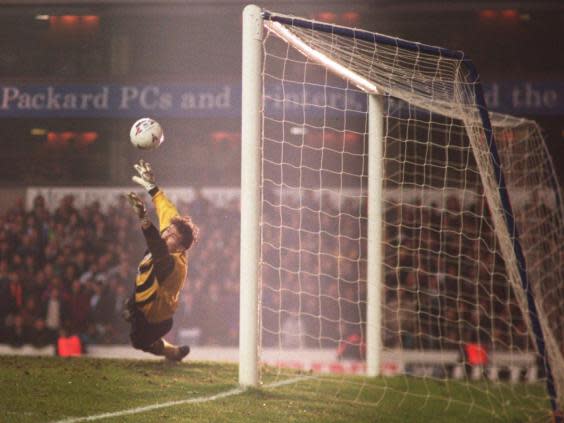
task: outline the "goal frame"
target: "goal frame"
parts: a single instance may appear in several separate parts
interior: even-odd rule
[[[527,312],[538,354],[542,359],[546,374],[546,388],[554,415],[558,414],[557,393],[531,285],[528,280],[526,262],[499,158],[493,130],[478,73],[472,61],[460,51],[411,42],[375,33],[291,17],[273,14],[254,5],[247,5],[243,13],[242,78],[241,227],[239,381],[242,386],[259,386],[259,339],[260,309],[259,305],[260,245],[260,227],[261,111],[264,106],[262,102],[262,70],[263,48],[262,44],[263,24],[266,20],[402,48],[413,51],[460,60],[467,71],[473,87],[480,120],[484,131],[489,152],[490,163],[498,183],[498,194],[503,208],[503,227],[495,230],[505,231],[511,241],[512,253],[518,265],[520,283],[526,298]],[[367,376],[379,376],[381,342],[380,329],[382,268],[381,264],[382,224],[381,216],[382,210],[382,154],[383,126],[382,101],[376,86],[359,85],[369,96],[368,132],[369,136],[368,201],[367,265]],[[351,80],[350,75],[343,73],[336,67],[331,67],[331,71]]]

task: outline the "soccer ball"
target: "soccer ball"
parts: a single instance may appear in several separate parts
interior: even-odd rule
[[[141,118],[133,124],[130,130],[130,142],[137,148],[147,150],[154,149],[161,145],[164,140],[164,134],[161,125],[156,121],[150,118]]]

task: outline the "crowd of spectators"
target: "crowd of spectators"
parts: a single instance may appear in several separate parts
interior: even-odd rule
[[[146,247],[136,219],[123,199],[104,212],[96,201],[77,208],[72,196],[67,196],[51,212],[42,196],[37,196],[30,210],[20,201],[0,216],[0,342],[16,346],[31,344],[39,347],[51,344],[61,331],[79,334],[84,343],[128,343],[128,325],[121,317],[122,303],[131,291],[138,261]],[[385,216],[383,339],[385,347],[458,349],[461,342],[480,341],[502,349],[514,348],[525,349],[529,341],[524,323],[505,279],[502,259],[490,249],[495,242],[492,230],[480,221],[476,203],[465,211],[453,196],[447,206],[388,203]],[[356,218],[365,212],[356,200],[337,205],[332,200],[310,195],[299,203],[302,213],[295,213],[298,201],[286,198],[283,206],[268,198],[263,226],[262,291],[263,344],[267,346],[302,347],[339,347],[340,341],[350,338],[362,344],[366,314],[366,218]],[[179,209],[190,214],[201,229],[201,241],[190,251],[189,272],[171,336],[182,337],[183,329],[192,328],[198,343],[208,345],[238,345],[239,262],[239,204],[237,199],[218,207],[200,194],[193,202],[179,204]],[[320,202],[335,209],[319,213]]]
[[[29,343],[38,347],[52,344],[62,331],[80,334],[85,342],[126,342],[128,333],[123,322],[119,317],[123,300],[128,296],[135,269],[134,256],[139,242],[134,232],[135,226],[131,216],[121,203],[103,213],[98,203],[92,203],[80,209],[75,208],[72,195],[65,197],[53,212],[49,211],[42,196],[37,196],[30,211],[26,210],[22,199],[0,217],[0,338],[2,342],[17,346]]]
[[[42,196],[36,197],[30,210],[25,209],[23,199],[0,216],[0,342],[14,346],[30,344],[40,348],[54,343],[61,333],[79,335],[85,345],[96,343],[114,344],[128,343],[129,326],[121,316],[124,301],[131,293],[137,265],[145,248],[145,243],[137,221],[124,199],[103,212],[97,201],[77,209],[70,194],[51,212]],[[191,213],[205,234],[202,242],[191,252],[190,273],[175,320],[172,336],[178,336],[181,328],[189,327],[197,328],[198,342],[233,345],[237,344],[238,277],[238,205],[233,206],[230,210],[213,207],[201,196],[197,202],[179,205],[182,211]]]

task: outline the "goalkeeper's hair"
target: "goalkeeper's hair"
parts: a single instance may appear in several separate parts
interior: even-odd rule
[[[198,240],[199,228],[194,224],[189,216],[177,216],[171,219],[171,224],[174,225],[181,238],[180,242],[183,248],[187,250]]]

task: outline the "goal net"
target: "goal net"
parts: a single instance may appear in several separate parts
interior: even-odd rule
[[[242,238],[248,231],[257,243],[256,257],[242,251],[242,278],[256,270],[258,286],[256,305],[243,298],[249,291],[242,287],[241,307],[242,339],[250,332],[256,344],[256,362],[275,366],[278,378],[295,374],[295,369],[304,370],[309,383],[330,379],[334,398],[351,385],[355,393],[350,400],[380,404],[387,396],[419,398],[422,405],[439,400],[447,407],[453,400],[449,393],[456,386],[465,389],[461,404],[496,415],[510,415],[512,409],[545,410],[562,406],[564,331],[563,213],[558,184],[539,127],[532,121],[487,112],[473,64],[461,53],[370,33],[266,12],[260,39],[258,124],[253,129],[259,138],[255,205],[248,205],[249,197],[242,196]],[[243,147],[243,185],[249,182],[247,172],[255,156]],[[417,382],[441,380],[447,386],[439,393]],[[350,378],[345,374],[394,375],[372,384],[370,377]],[[254,333],[243,326],[254,317],[260,323]],[[248,134],[243,116],[243,144]],[[242,250],[254,244],[242,240]],[[254,218],[256,233],[250,230]]]

